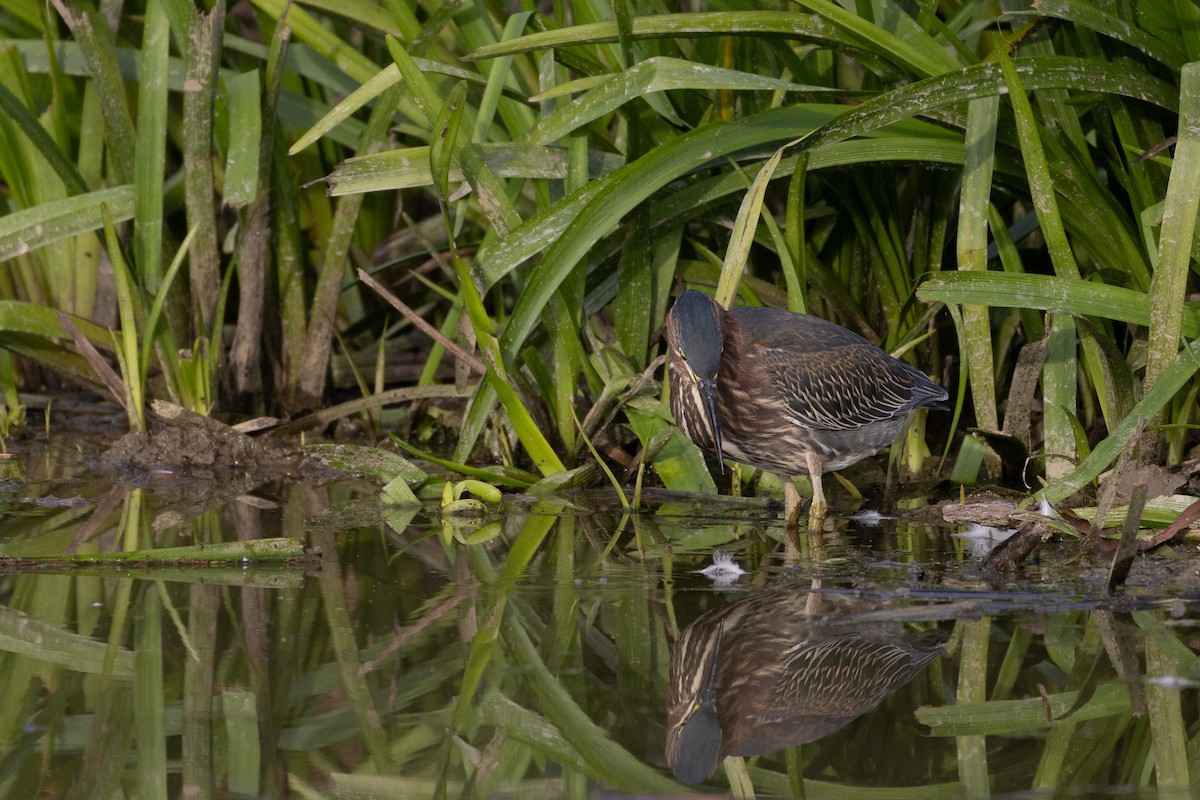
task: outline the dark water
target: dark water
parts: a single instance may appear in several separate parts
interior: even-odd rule
[[[1197,563],[1190,547],[1138,562],[1122,595],[1104,593],[1106,564],[1080,560],[1078,542],[1051,543],[1011,575],[987,574],[972,543],[945,529],[887,519],[876,525],[834,518],[821,535],[791,537],[764,511],[666,506],[629,516],[580,497],[572,506],[523,500],[484,520],[441,522],[433,510],[386,514],[370,484],[295,482],[255,486],[202,512],[194,504],[207,487],[164,480],[122,487],[61,466],[62,452],[2,462],[0,556],[16,557],[291,536],[321,551],[320,565],[22,571],[9,561],[0,575],[0,797],[521,797],[664,796],[734,790],[742,794],[855,798],[1191,796],[1200,774]],[[770,752],[713,763],[713,775],[692,788],[676,781],[665,750],[672,736],[681,740],[675,763],[700,772],[725,749],[770,747]],[[673,667],[691,716],[681,730],[668,717],[673,652],[690,646]],[[703,574],[719,548],[746,572],[723,585]]]

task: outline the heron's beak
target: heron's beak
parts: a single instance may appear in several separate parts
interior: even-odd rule
[[[723,628],[723,620],[708,663],[704,668],[704,680],[695,697],[691,700],[682,718],[668,736],[668,760],[677,778],[686,783],[699,783],[712,774],[719,762],[723,738],[716,706],[717,676]]]
[[[699,384],[699,393],[702,401],[706,421],[715,443],[720,468],[723,474],[723,452],[721,432],[717,411],[717,383],[715,379],[700,379]]]

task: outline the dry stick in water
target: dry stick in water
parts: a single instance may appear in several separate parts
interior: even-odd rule
[[[1114,500],[1120,477],[1131,457],[1133,449],[1140,440],[1146,423],[1146,418],[1139,418],[1136,426],[1129,438],[1116,466],[1108,477],[1102,482],[1097,499],[1096,512],[1088,531],[1086,547],[1094,548],[1098,542],[1108,513]]]
[[[124,383],[108,362],[99,352],[74,325],[65,313],[60,312],[58,316],[59,323],[71,336],[81,354],[96,373],[99,379],[112,394],[115,401],[124,408],[132,415],[132,409],[126,408],[126,400],[127,396]]]
[[[1200,499],[1197,499],[1168,527],[1150,541],[1144,544],[1143,551],[1150,551],[1171,541],[1200,517]]]
[[[1133,563],[1133,559],[1138,553],[1137,533],[1140,526],[1140,518],[1145,505],[1147,489],[1145,484],[1138,484],[1133,488],[1129,501],[1127,514],[1117,549],[1113,557],[1107,581],[1107,589],[1110,594],[1125,582]]]

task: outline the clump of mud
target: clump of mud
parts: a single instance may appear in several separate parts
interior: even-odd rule
[[[152,407],[151,431],[147,434],[129,433],[117,440],[99,457],[97,465],[102,469],[131,477],[170,474],[193,479],[223,479],[239,473],[251,473],[259,476],[288,474],[299,469],[304,454],[296,444],[267,437],[255,438],[221,422],[157,400]]]
[[[97,470],[108,474],[116,483],[151,486],[155,500],[152,526],[155,531],[178,525],[206,511],[230,503],[235,510],[245,510],[247,503],[258,509],[275,505],[273,487],[298,481],[315,486],[332,479],[333,470],[306,456],[296,437],[252,436],[237,428],[168,403],[154,401],[148,434],[126,433],[91,463]]]

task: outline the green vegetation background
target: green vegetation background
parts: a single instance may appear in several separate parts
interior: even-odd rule
[[[911,360],[951,390],[957,410],[928,435],[964,482],[996,464],[979,437],[953,435],[968,426],[999,433],[1042,457],[1053,500],[1084,486],[1115,458],[1144,416],[1142,458],[1177,463],[1194,437],[1200,312],[1185,296],[1197,279],[1195,227],[1200,186],[1200,11],[1192,2],[890,2],[711,3],[690,11],[656,2],[557,2],[543,7],[401,0],[226,3],[10,0],[0,11],[0,376],[10,423],[19,417],[17,392],[63,381],[115,397],[141,430],[148,398],[165,398],[200,412],[299,414],[353,393],[368,396],[367,410],[420,398],[405,437],[418,442],[441,426],[455,437],[454,462],[506,461],[524,484],[590,463],[589,444],[624,478],[651,464],[669,488],[711,490],[700,455],[672,429],[662,400],[660,324],[678,285],[706,286],[737,302],[774,304],[836,320]],[[394,311],[356,277],[361,268],[390,288],[409,309]],[[908,437],[908,470],[928,469],[925,429]]]

